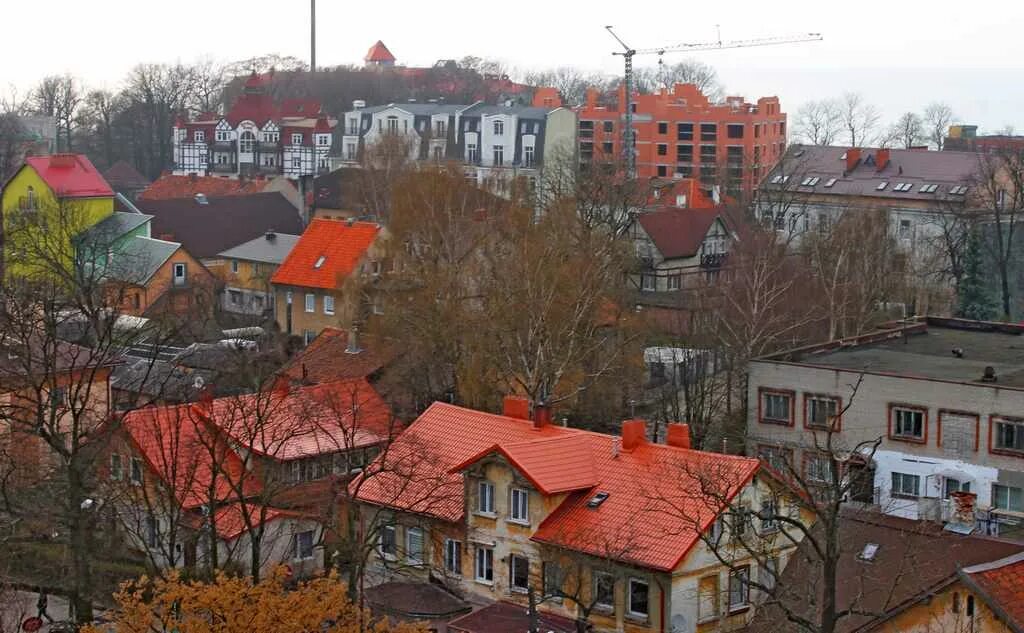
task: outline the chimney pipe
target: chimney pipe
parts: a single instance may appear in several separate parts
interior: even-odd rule
[[[541,429],[551,424],[551,408],[546,402],[540,401],[534,406],[533,415],[533,425],[535,429]]]
[[[876,172],[880,172],[883,171],[890,161],[890,149],[886,148],[880,148],[876,150],[875,160],[876,164]]]
[[[348,343],[345,350],[346,354],[359,354],[362,350],[359,344],[359,331],[357,326],[353,326],[348,333]]]
[[[634,419],[632,420],[627,420],[622,423],[622,449],[625,451],[630,451],[638,447],[646,441],[646,424],[644,420],[640,419]]]
[[[954,512],[951,521],[957,524],[965,526],[972,526],[976,523],[975,511],[977,494],[963,491],[950,492],[950,496],[954,502]]]
[[[861,155],[861,150],[858,148],[850,148],[846,153],[846,172],[851,172],[856,168],[860,161]]]
[[[682,423],[671,423],[667,425],[666,442],[667,445],[681,448],[690,449],[691,447],[689,428],[688,424]]]

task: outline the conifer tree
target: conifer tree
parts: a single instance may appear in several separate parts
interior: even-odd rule
[[[986,284],[982,250],[978,233],[975,229],[970,234],[964,259],[964,274],[958,289],[956,316],[963,318],[975,320],[990,320],[996,317],[997,309],[995,301]]]

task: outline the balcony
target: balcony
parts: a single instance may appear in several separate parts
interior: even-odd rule
[[[713,253],[711,254],[705,254],[701,256],[700,267],[706,269],[719,269],[724,265],[728,257],[728,253]]]
[[[257,145],[258,151],[262,153],[276,153],[281,151],[281,147],[280,143],[276,142],[272,142],[260,141]]]
[[[215,141],[211,144],[211,148],[213,151],[226,152],[234,152],[236,149],[236,144],[232,141]]]
[[[210,165],[210,171],[214,173],[237,173],[237,163],[232,162],[230,163],[214,163]]]

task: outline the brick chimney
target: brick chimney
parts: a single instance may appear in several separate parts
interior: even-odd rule
[[[535,429],[540,429],[550,425],[552,419],[550,406],[545,402],[538,402],[533,409],[533,425]]]
[[[691,448],[690,439],[689,428],[688,424],[682,423],[671,423],[667,425],[666,442],[667,445],[687,449]]]
[[[289,377],[285,375],[278,375],[274,380],[272,390],[274,394],[282,397],[287,396],[291,388],[291,381]]]
[[[856,168],[860,161],[861,157],[861,150],[858,148],[851,148],[846,151],[846,171],[851,172]]]
[[[625,451],[631,451],[646,442],[646,422],[641,419],[635,419],[633,420],[627,420],[622,423],[622,449]]]
[[[503,400],[503,416],[525,420],[530,420],[530,404],[529,399],[521,396],[510,395],[506,395]]]
[[[890,161],[890,149],[886,148],[880,148],[876,150],[875,159],[877,173],[883,171]]]
[[[977,494],[963,491],[950,492],[950,496],[953,500],[954,504],[953,514],[950,522],[964,526],[972,526],[976,523],[975,512]]]

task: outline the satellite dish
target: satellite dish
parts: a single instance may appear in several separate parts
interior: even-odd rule
[[[679,632],[688,630],[687,623],[685,616],[680,614],[676,614],[671,617],[670,623],[671,627],[671,631],[675,632]]]
[[[193,383],[194,389],[200,390],[204,388],[205,384],[205,379],[201,376],[195,376]]]

